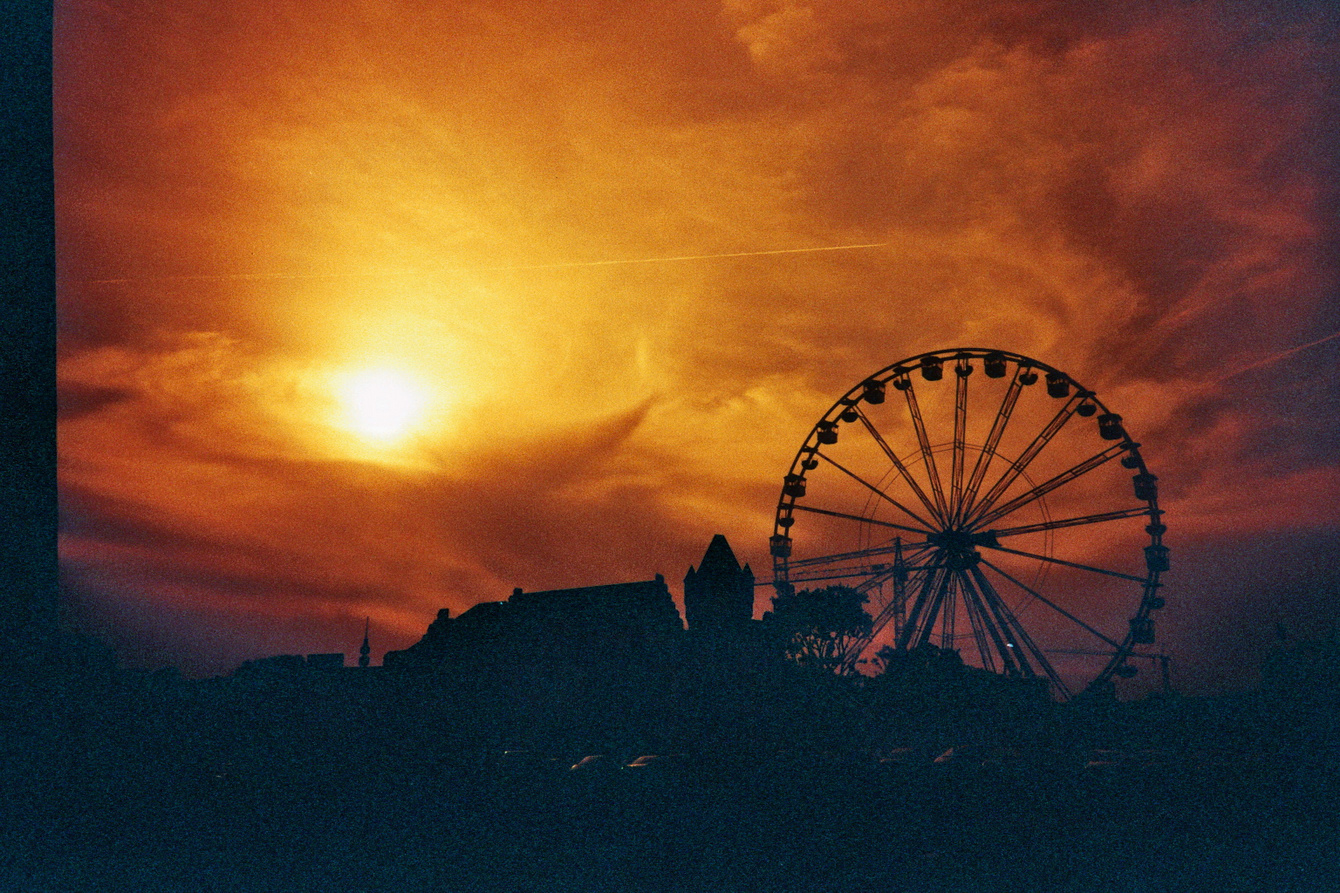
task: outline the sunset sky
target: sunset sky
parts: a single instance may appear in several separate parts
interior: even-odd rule
[[[1340,406],[1340,97],[1337,17],[1327,4],[723,0],[546,3],[403,0],[55,0],[55,82],[62,584],[68,608],[134,665],[221,674],[252,657],[284,652],[356,651],[369,616],[375,655],[417,641],[435,614],[532,590],[667,577],[672,593],[718,531],[767,580],[767,543],[782,477],[812,424],[849,386],[906,355],[962,345],[1012,350],[1068,371],[1122,415],[1160,483],[1173,558],[1159,630],[1179,687],[1205,692],[1248,685],[1277,634],[1322,635],[1337,621]]]

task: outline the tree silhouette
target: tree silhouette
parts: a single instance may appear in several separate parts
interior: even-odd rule
[[[852,672],[853,668],[846,658],[846,652],[855,640],[871,633],[873,620],[863,606],[868,600],[866,595],[850,587],[837,585],[814,590],[801,590],[780,594],[772,599],[773,609],[765,615],[764,622],[779,644],[787,658],[801,664],[839,672]]]

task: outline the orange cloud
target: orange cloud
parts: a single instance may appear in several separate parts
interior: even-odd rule
[[[447,8],[392,2],[366,8],[167,0],[152,9],[63,0],[56,4],[56,142],[60,341],[62,556],[72,597],[126,648],[212,672],[268,650],[307,647],[370,614],[387,648],[407,645],[442,605],[457,610],[511,591],[681,575],[717,531],[762,575],[780,477],[810,425],[847,387],[902,356],[957,344],[994,345],[1036,356],[1075,375],[1126,416],[1167,491],[1171,543],[1215,567],[1178,566],[1176,580],[1215,577],[1242,559],[1200,547],[1234,531],[1263,543],[1334,535],[1335,341],[1283,355],[1337,331],[1335,42],[1325,6],[1298,2],[1258,12],[1222,4],[1150,4],[1121,15],[1054,3],[697,2],[593,5],[571,14],[494,1]],[[339,427],[334,377],[391,365],[432,385],[431,423],[403,444],[373,448]],[[1188,584],[1203,601],[1185,604],[1174,648],[1211,655],[1191,620],[1257,602]],[[881,248],[648,263],[663,258],[877,243]],[[1231,380],[1225,373],[1277,357]]]

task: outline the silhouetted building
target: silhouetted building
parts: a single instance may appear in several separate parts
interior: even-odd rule
[[[508,601],[477,604],[455,618],[443,608],[420,641],[405,650],[386,653],[382,666],[393,669],[448,667],[463,670],[522,666],[535,663],[616,667],[683,656],[687,646],[698,660],[722,658],[726,651],[739,651],[738,661],[757,660],[764,635],[753,620],[755,578],[749,566],[741,567],[724,535],[714,535],[698,568],[690,568],[684,581],[685,611],[689,629],[698,635],[686,642],[683,623],[662,575],[646,581],[535,592],[516,589]]]
[[[725,537],[719,533],[713,537],[698,568],[690,568],[684,580],[684,595],[686,622],[689,630],[726,629],[737,629],[747,624],[753,617],[754,599],[754,576],[749,566],[741,567]]]
[[[305,655],[291,654],[274,655],[246,661],[239,667],[238,672],[246,673],[257,672],[295,672],[315,669],[320,670],[342,669],[345,663],[345,654],[338,653],[317,653]]]
[[[282,671],[286,672],[304,669],[306,665],[303,655],[289,654],[272,655],[245,661],[238,669],[239,673]]]
[[[393,668],[440,666],[479,666],[558,661],[585,664],[616,663],[668,650],[684,627],[662,575],[652,580],[637,582],[537,592],[514,591],[509,601],[478,604],[454,619],[443,609],[419,642],[404,651],[387,653],[382,663]]]
[[[681,620],[663,577],[658,574],[653,580],[637,582],[528,593],[516,589],[507,604],[518,621],[544,640],[580,642],[590,640],[627,647],[656,643],[682,630]]]

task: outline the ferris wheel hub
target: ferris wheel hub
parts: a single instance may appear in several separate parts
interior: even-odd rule
[[[953,529],[929,534],[926,539],[929,544],[941,550],[946,566],[956,570],[965,570],[977,564],[981,559],[976,546],[983,543],[981,538],[967,531]]]
[[[975,551],[976,547],[982,546],[992,548],[998,545],[997,538],[994,531],[987,531],[975,532],[970,529],[951,529],[929,533],[927,537],[927,543],[949,552],[966,552]]]

